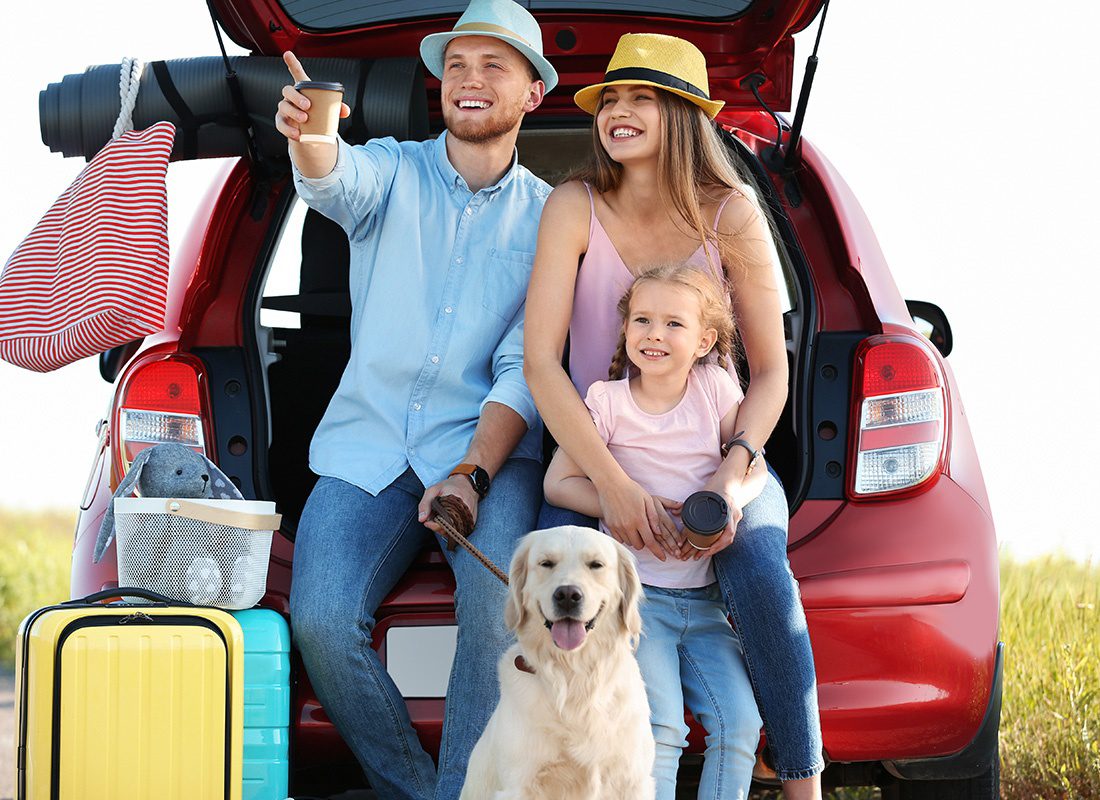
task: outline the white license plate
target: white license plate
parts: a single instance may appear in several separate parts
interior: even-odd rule
[[[426,626],[392,627],[386,632],[386,652],[387,670],[403,696],[407,698],[445,698],[457,642],[457,626]]]

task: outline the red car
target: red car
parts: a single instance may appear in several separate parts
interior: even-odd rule
[[[823,0],[794,0],[656,3],[639,0],[531,0],[562,85],[525,121],[519,144],[522,162],[553,183],[590,149],[590,120],[571,100],[574,90],[599,80],[620,34],[642,30],[675,34],[693,41],[707,56],[712,96],[727,102],[718,118],[730,151],[769,211],[776,237],[777,267],[787,294],[785,321],[791,380],[788,404],[766,450],[786,486],[791,510],[789,558],[802,590],[816,662],[828,785],[879,785],[888,798],[998,798],[998,732],[1003,674],[1002,645],[998,640],[998,564],[989,502],[957,384],[945,357],[952,347],[949,325],[938,307],[902,299],[859,202],[822,153],[798,135],[801,114],[789,125],[770,112],[792,107],[795,33],[812,24]],[[287,173],[285,142],[268,138],[267,158],[235,161],[211,189],[174,264],[164,333],[102,355],[100,368],[116,389],[79,519],[70,590],[79,597],[116,582],[111,556],[94,566],[90,554],[111,493],[137,451],[157,441],[181,441],[206,451],[250,498],[275,500],[284,516],[284,536],[275,538],[264,605],[288,614],[295,523],[315,478],[307,468],[307,444],[341,374],[349,350],[346,239],[338,227],[298,203]],[[351,106],[412,119],[407,136],[438,131],[438,84],[411,61],[424,34],[452,27],[465,2],[330,3],[324,0],[213,0],[228,35],[260,57],[292,50],[302,58],[380,59],[345,81]],[[406,696],[415,723],[429,750],[438,746],[453,624],[451,575],[440,554],[426,551],[380,609],[375,641]],[[362,777],[299,668],[292,709],[292,793],[314,794],[356,786]],[[223,147],[196,116],[180,125],[176,158],[244,152],[245,135],[231,121],[238,107],[225,109],[232,141]],[[243,65],[239,71],[256,144],[269,134],[278,92],[257,97]],[[386,127],[369,119],[344,131],[352,142]],[[690,787],[699,756],[688,756],[680,777]],[[287,82],[280,62],[272,81]]]

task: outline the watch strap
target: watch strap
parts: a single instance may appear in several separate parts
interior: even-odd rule
[[[746,439],[742,438],[745,431],[743,430],[734,435],[729,441],[722,445],[721,452],[723,458],[727,457],[734,447],[740,447],[746,450],[750,455],[750,460],[746,470],[746,475],[752,472],[758,462],[760,457],[764,454],[764,448],[755,449]]]
[[[483,468],[476,464],[466,463],[461,463],[451,471],[450,476],[459,475],[465,475],[470,481],[479,498],[482,499],[488,494],[490,483],[488,472]]]

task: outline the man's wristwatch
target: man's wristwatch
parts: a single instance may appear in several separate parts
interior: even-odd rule
[[[480,499],[484,499],[489,492],[491,483],[490,478],[486,470],[475,464],[461,463],[450,474],[451,476],[458,475],[465,475],[471,482]]]
[[[750,443],[741,437],[745,434],[744,430],[737,433],[721,447],[721,454],[723,458],[727,457],[732,448],[736,446],[742,447],[750,453],[750,460],[747,466],[745,474],[746,476],[752,473],[764,452],[764,448],[754,449]]]

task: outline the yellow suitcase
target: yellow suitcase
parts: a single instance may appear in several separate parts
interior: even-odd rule
[[[96,600],[122,596],[117,589],[33,612],[21,625],[17,642],[16,708],[18,713],[16,740],[16,800],[240,800],[242,791],[243,637],[240,626],[230,614],[217,609],[183,605],[140,589],[123,589],[125,597],[144,597],[158,602],[97,605]]]

